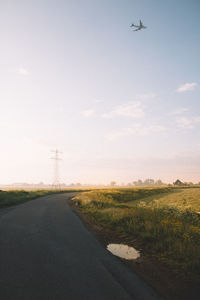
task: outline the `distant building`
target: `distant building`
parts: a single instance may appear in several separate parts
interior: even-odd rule
[[[178,179],[172,184],[178,186],[183,186],[185,184]]]

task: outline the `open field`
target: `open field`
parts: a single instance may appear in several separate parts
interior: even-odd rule
[[[185,210],[190,210],[194,212],[200,212],[200,188],[191,188],[193,187],[186,189],[175,189],[173,193],[161,194],[144,198],[137,201],[133,201],[133,204],[138,204],[136,205],[142,206],[158,208],[162,208],[168,206],[176,208],[182,211]]]
[[[200,276],[200,218],[196,212],[200,211],[200,188],[183,189],[163,188],[134,188],[132,189],[116,189],[92,191],[79,194],[74,200],[80,208],[82,212],[90,216],[95,223],[111,230],[119,235],[122,239],[127,240],[134,246],[136,240],[142,251],[143,254],[151,255],[176,271],[183,271]]]

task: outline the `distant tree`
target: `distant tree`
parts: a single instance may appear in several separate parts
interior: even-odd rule
[[[164,185],[165,184],[161,181],[163,180],[158,179],[155,183],[155,185],[162,186],[160,185]]]
[[[134,181],[133,180],[133,185],[136,186],[142,186],[143,184],[142,180],[138,179],[140,180]]]
[[[151,186],[155,184],[154,180],[152,179],[147,179],[144,181],[144,185],[147,186]]]
[[[138,186],[142,186],[143,185],[143,181],[139,179],[138,182]]]
[[[116,182],[115,181],[111,181],[110,184],[110,186],[114,187],[115,185],[116,187]]]

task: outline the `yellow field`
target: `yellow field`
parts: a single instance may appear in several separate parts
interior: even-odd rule
[[[200,188],[190,188],[188,189],[182,189],[174,190],[174,192],[165,194],[156,195],[144,198],[137,201],[132,202],[133,205],[137,205],[141,207],[153,207],[160,208],[168,206],[173,207],[175,207],[181,210],[184,210],[189,209],[195,212],[200,212]]]
[[[143,253],[147,253],[156,257],[161,261],[169,265],[176,271],[184,270],[195,274],[199,274],[200,266],[200,217],[195,213],[200,211],[200,188],[165,188],[145,188],[96,190],[82,193],[76,196],[74,200],[76,204],[82,212],[92,217],[93,222],[103,227],[108,228],[117,234],[123,240],[129,240],[129,244],[134,246],[136,239],[142,245]]]

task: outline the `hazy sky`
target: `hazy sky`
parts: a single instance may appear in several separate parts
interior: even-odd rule
[[[168,183],[178,178],[187,181],[200,182],[200,0],[35,0],[0,0],[0,140],[1,148],[0,163],[0,183],[25,182],[52,182],[53,170],[53,163],[50,150],[57,148],[63,152],[60,167],[62,182],[105,183],[115,180],[119,183],[133,181],[139,178],[160,178]],[[148,28],[134,33],[130,27],[131,22],[138,23],[140,18]]]

